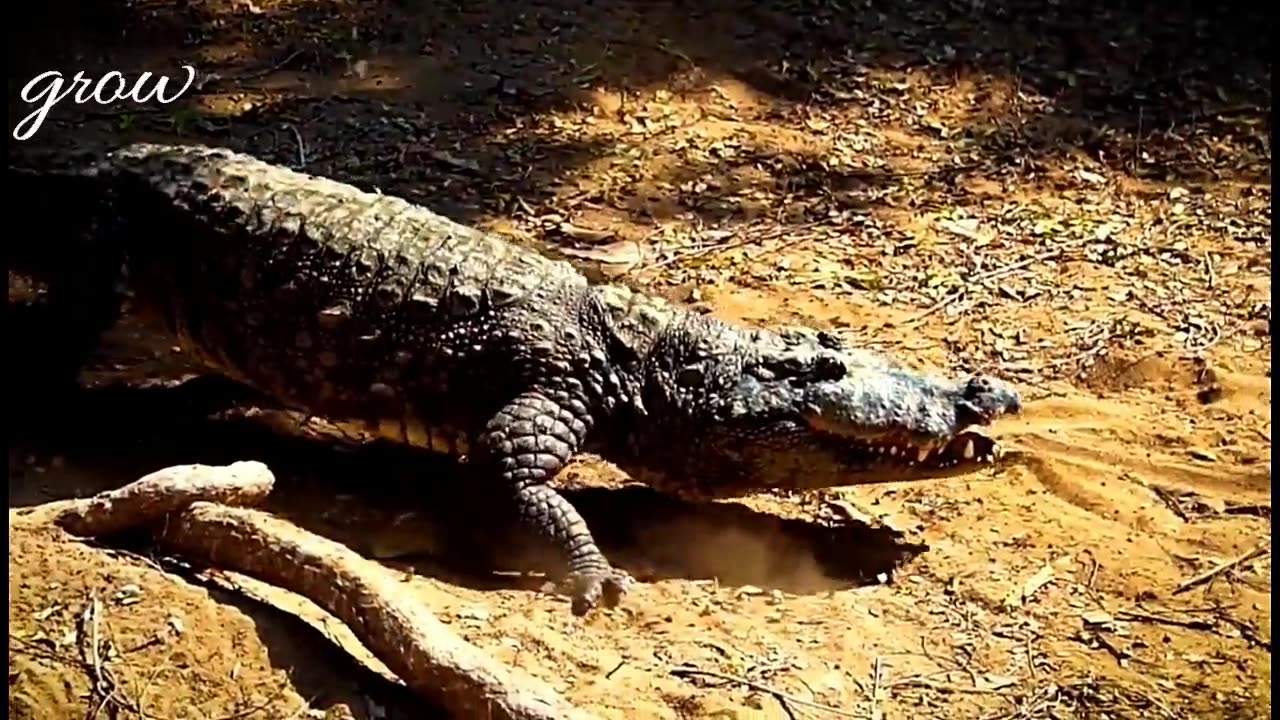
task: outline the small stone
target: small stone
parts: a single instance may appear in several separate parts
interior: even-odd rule
[[[467,607],[459,610],[456,614],[458,618],[482,621],[487,620],[491,617],[491,613],[488,609],[481,607]]]
[[[1102,610],[1095,609],[1083,612],[1080,617],[1086,626],[1103,626],[1108,625],[1114,622],[1114,618],[1108,613]]]

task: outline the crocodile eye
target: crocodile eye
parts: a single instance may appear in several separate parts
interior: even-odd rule
[[[762,370],[774,376],[785,378],[793,382],[800,383],[819,381],[838,381],[846,375],[846,369],[842,360],[827,354],[807,357],[787,356],[764,363],[761,368],[757,368],[755,372],[759,376]]]
[[[818,341],[821,346],[827,349],[834,350],[840,350],[844,349],[844,345],[841,339],[836,335],[828,331],[818,331],[817,336]]]
[[[780,375],[791,377],[804,374],[809,370],[809,363],[799,357],[793,356],[786,356],[772,363],[772,369]]]
[[[690,365],[680,369],[675,376],[675,381],[677,385],[684,387],[692,387],[700,385],[705,381],[705,373],[703,368],[698,365]]]
[[[846,373],[846,368],[843,362],[836,358],[828,356],[820,356],[814,360],[813,369],[814,376],[821,381],[837,381],[843,378]]]

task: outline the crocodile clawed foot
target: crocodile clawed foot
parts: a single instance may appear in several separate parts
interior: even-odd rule
[[[626,572],[607,566],[603,568],[592,568],[570,572],[563,584],[571,600],[572,613],[576,616],[582,616],[598,605],[607,608],[617,607],[633,580]]]

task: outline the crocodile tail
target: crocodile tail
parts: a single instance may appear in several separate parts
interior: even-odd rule
[[[10,198],[25,215],[37,217],[38,234],[17,234],[8,245],[11,298],[7,313],[11,331],[31,332],[34,337],[23,339],[28,350],[24,360],[39,380],[57,384],[75,380],[104,333],[119,317],[123,303],[122,285],[123,249],[116,240],[97,231],[98,208],[104,207],[95,186],[101,183],[83,173],[33,170],[10,166],[7,170]],[[21,303],[13,303],[15,274],[26,279],[31,289]]]

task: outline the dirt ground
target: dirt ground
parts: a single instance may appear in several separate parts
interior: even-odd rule
[[[198,85],[172,105],[59,105],[25,150],[168,138],[223,145],[390,193],[561,254],[586,269],[752,322],[798,322],[836,330],[926,367],[992,371],[1019,384],[1027,412],[994,428],[1013,460],[1002,468],[950,481],[841,488],[807,497],[768,495],[691,508],[619,484],[616,471],[587,457],[573,467],[574,495],[610,554],[641,579],[620,608],[579,619],[533,580],[455,571],[433,494],[450,469],[381,449],[351,450],[268,435],[241,421],[209,421],[162,392],[48,400],[21,374],[11,413],[9,508],[111,488],[165,464],[264,459],[282,479],[271,509],[403,571],[403,586],[462,635],[605,718],[1179,718],[1270,717],[1271,92],[1269,19],[1242,5],[1000,1],[781,0],[696,3],[286,0],[74,4],[49,0],[10,30],[10,128],[30,110],[17,97],[25,80],[46,69],[173,73],[185,62],[200,69]],[[189,568],[140,544],[106,547],[9,529],[9,718],[431,718],[336,621],[305,601],[239,576]],[[179,375],[182,360],[147,329],[125,322],[82,379],[97,386]],[[86,608],[99,603],[100,670],[78,654]],[[20,367],[39,368],[42,341],[10,329]]]

